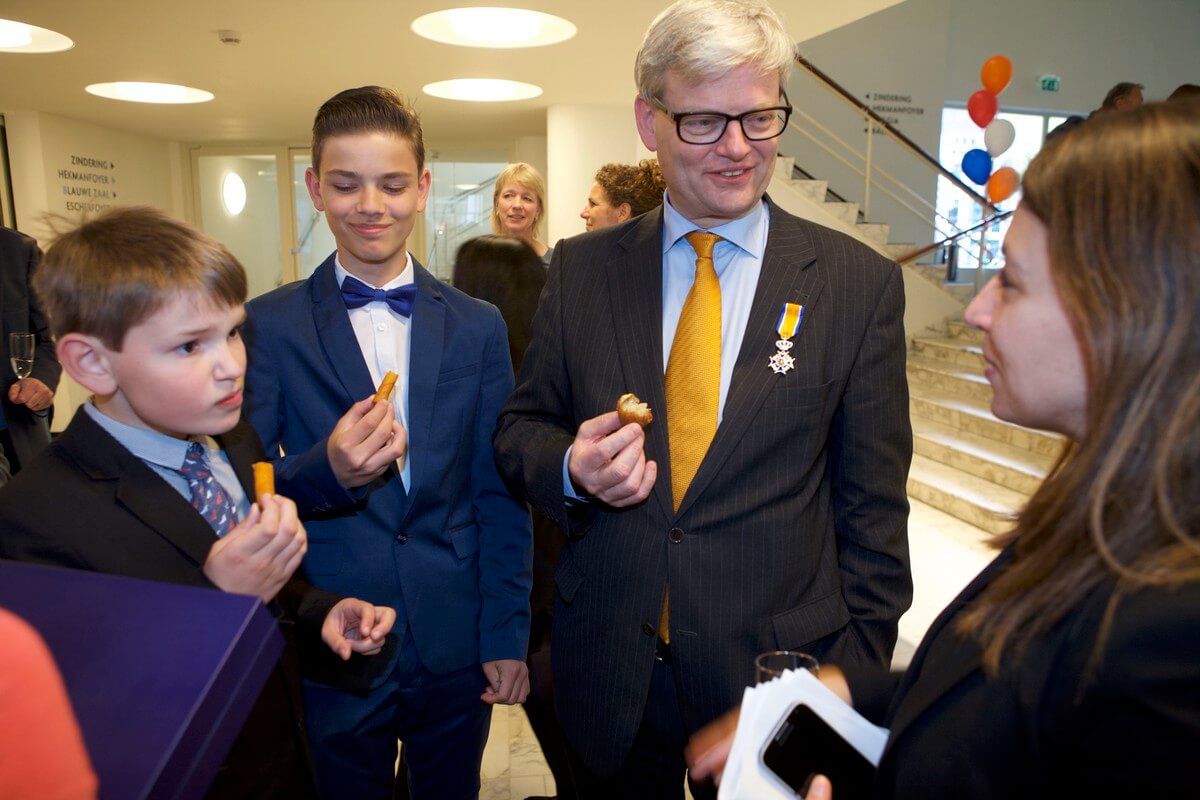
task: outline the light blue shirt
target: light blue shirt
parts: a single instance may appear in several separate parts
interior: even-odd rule
[[[734,366],[740,350],[761,271],[769,226],[769,212],[765,201],[760,201],[744,216],[707,231],[723,237],[714,248],[713,259],[721,290],[722,313],[720,381],[718,408],[718,427],[723,417],[723,410],[731,382]],[[687,296],[695,280],[697,254],[685,237],[690,232],[702,229],[673,209],[668,192],[664,194],[663,265],[662,361],[665,373],[680,317]],[[563,464],[564,497],[575,500],[579,499],[571,484],[568,468],[571,448],[567,449]]]
[[[187,480],[179,471],[182,467],[191,441],[199,442],[205,449],[205,457],[214,477],[226,492],[234,506],[238,520],[245,519],[250,507],[249,500],[224,452],[210,436],[196,436],[187,440],[179,439],[151,430],[130,426],[105,415],[89,400],[82,408],[95,422],[135,456],[161,477],[186,500],[191,503],[191,496]]]
[[[707,231],[723,237],[714,248],[713,261],[721,289],[721,356],[718,425],[721,421],[734,367],[745,332],[761,269],[769,225],[769,212],[765,203],[760,201],[744,216]],[[690,231],[703,230],[684,217],[669,204],[669,193],[664,202],[663,255],[663,312],[662,317],[663,363],[665,371],[685,300],[695,280],[696,253],[685,237]]]

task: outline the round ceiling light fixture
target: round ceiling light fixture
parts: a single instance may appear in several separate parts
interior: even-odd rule
[[[541,12],[524,9],[495,7],[470,7],[443,10],[421,16],[412,23],[412,30],[420,36],[440,43],[471,47],[494,48],[518,48],[543,46],[558,43],[572,38],[577,32],[576,26],[564,18]]]
[[[7,19],[0,19],[0,52],[17,53],[48,53],[65,51],[74,47],[74,42],[68,37],[55,31]]]
[[[123,82],[89,84],[85,89],[88,93],[104,98],[124,101],[157,104],[183,104],[207,102],[214,99],[214,95],[207,91],[173,84],[146,82]]]
[[[424,93],[438,98],[476,102],[509,102],[529,99],[540,96],[543,92],[542,88],[533,84],[501,79],[453,79],[426,84],[423,88]]]

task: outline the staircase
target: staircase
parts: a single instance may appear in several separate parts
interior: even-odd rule
[[[912,337],[907,365],[915,451],[908,481],[908,495],[949,514],[981,530],[981,535],[1005,532],[1041,482],[1064,444],[1060,437],[999,420],[989,411],[992,391],[983,375],[982,334],[959,321],[947,322],[943,331]]]

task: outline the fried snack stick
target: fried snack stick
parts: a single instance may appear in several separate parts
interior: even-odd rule
[[[648,405],[642,402],[633,393],[627,393],[620,396],[617,402],[617,410],[621,424],[625,425],[631,422],[635,422],[644,428],[653,421],[653,414]]]
[[[375,402],[385,401],[389,400],[398,376],[395,372],[388,370],[385,375],[374,397]]]
[[[254,483],[256,500],[261,500],[264,494],[274,494],[275,492],[273,464],[266,462],[254,462],[253,467]]]

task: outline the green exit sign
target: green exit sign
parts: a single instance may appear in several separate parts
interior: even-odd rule
[[[1045,92],[1058,92],[1060,88],[1060,78],[1055,75],[1044,75],[1039,78],[1040,85],[1040,89]]]

